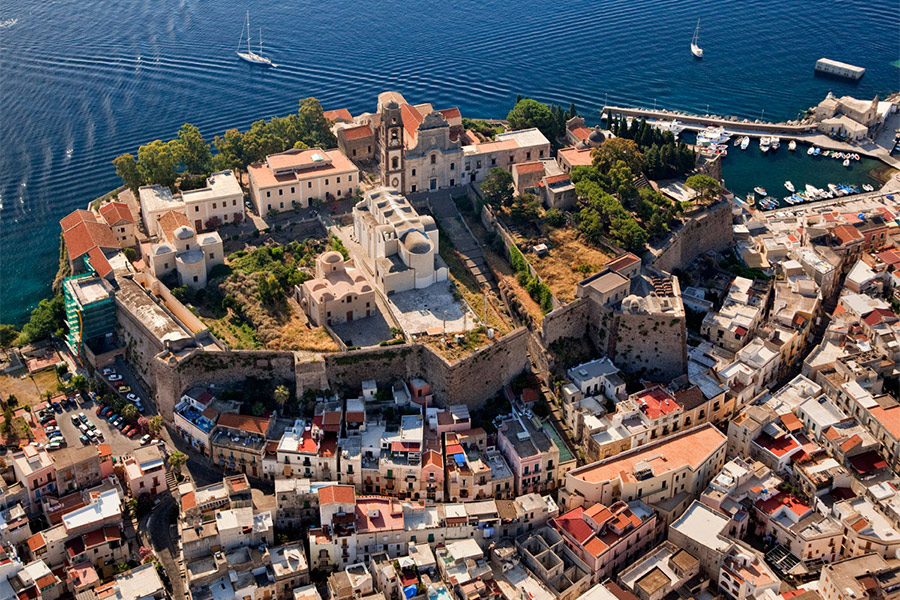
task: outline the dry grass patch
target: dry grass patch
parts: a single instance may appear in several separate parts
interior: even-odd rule
[[[597,271],[614,257],[598,248],[587,245],[579,239],[577,232],[570,228],[549,229],[544,236],[549,239],[547,254],[542,257],[530,252],[525,257],[538,273],[541,278],[550,288],[556,298],[566,303],[575,299],[576,284]]]

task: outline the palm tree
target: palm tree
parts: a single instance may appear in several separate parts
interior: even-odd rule
[[[176,450],[170,454],[168,460],[168,464],[173,470],[177,474],[181,474],[181,469],[187,461],[189,457],[180,451]]]
[[[287,387],[283,385],[280,385],[275,388],[274,393],[274,398],[277,404],[279,409],[279,413],[283,413],[284,406],[287,401],[290,397],[290,393]]]
[[[163,421],[161,415],[153,415],[148,421],[148,425],[149,431],[155,435],[159,433],[162,429],[163,425]]]

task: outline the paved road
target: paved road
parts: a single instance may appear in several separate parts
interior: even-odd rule
[[[160,503],[147,515],[142,519],[139,525],[139,534],[142,545],[152,548],[164,568],[172,586],[173,597],[177,600],[186,598],[184,586],[178,561],[178,551],[170,535],[169,513],[175,502],[171,496],[167,494],[160,496]]]

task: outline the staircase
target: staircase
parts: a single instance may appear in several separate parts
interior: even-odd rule
[[[479,243],[472,235],[464,223],[449,192],[445,190],[430,193],[428,203],[435,219],[439,221],[443,230],[447,233],[456,250],[460,253],[464,264],[482,289],[489,289],[498,293],[496,285],[485,262],[484,256]]]

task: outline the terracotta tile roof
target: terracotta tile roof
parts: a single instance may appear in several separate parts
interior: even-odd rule
[[[837,440],[840,436],[840,434],[833,426],[829,426],[823,433],[823,434],[829,441],[833,441]]]
[[[401,120],[408,137],[405,141],[406,144],[411,144],[417,135],[417,130],[420,124],[423,122],[424,118],[415,108],[407,103],[401,104]]]
[[[365,422],[365,411],[351,411],[346,413],[346,419],[348,423],[361,423]]]
[[[57,578],[53,573],[48,573],[34,581],[38,589],[43,589],[53,585],[56,582]]]
[[[158,220],[158,227],[161,234],[166,240],[172,241],[174,238],[174,231],[179,227],[183,226],[190,227],[190,223],[188,219],[183,213],[171,210],[162,215]]]
[[[42,533],[38,532],[32,536],[27,540],[27,544],[32,553],[45,546],[46,543],[43,537]]]
[[[698,386],[692,386],[684,390],[679,391],[674,394],[676,402],[686,411],[692,410],[706,403],[706,400],[701,390]]]
[[[234,429],[238,429],[253,434],[265,435],[269,426],[270,419],[265,417],[258,417],[233,413],[225,413],[219,416],[218,425]]]
[[[98,222],[95,214],[89,211],[80,209],[74,211],[59,221],[62,231],[64,232],[81,223],[94,223]]]
[[[344,139],[350,141],[368,138],[374,136],[374,133],[370,125],[366,124],[358,126],[345,128],[340,130],[339,133]]]
[[[803,426],[800,420],[792,413],[788,413],[781,415],[781,422],[786,426],[788,430],[792,432],[803,429]]]
[[[544,167],[542,161],[534,161],[528,162],[515,164],[513,168],[520,174],[544,172]]]
[[[673,413],[681,408],[670,394],[660,387],[656,387],[634,394],[631,398],[635,401],[642,412],[651,420],[659,418],[665,415]]]
[[[792,495],[783,493],[780,493],[766,500],[758,500],[754,505],[761,511],[769,515],[774,515],[782,506],[791,511],[801,518],[812,510],[810,506],[804,503],[798,498]]]
[[[582,518],[584,511],[583,507],[578,507],[550,521],[558,529],[565,532],[580,544],[582,544],[586,541],[593,535],[594,531]]]
[[[871,327],[877,325],[882,322],[893,322],[899,319],[897,317],[890,309],[879,308],[872,311],[865,316],[861,320]]]
[[[111,249],[118,249],[119,245],[108,225],[97,222],[84,221],[64,231],[63,235],[68,255],[73,260],[87,254],[92,248]]]
[[[569,128],[572,133],[578,140],[583,141],[589,137],[591,130],[583,126],[577,126],[579,127]]]
[[[111,456],[111,450],[110,445],[106,444],[98,444],[97,447],[98,452],[98,456],[102,459]]]
[[[870,414],[896,439],[900,439],[900,406],[896,406],[886,409],[880,406],[877,406],[872,408],[868,409]]]
[[[857,473],[861,475],[865,475],[874,471],[886,468],[887,464],[876,451],[871,450],[849,458],[848,461]]]
[[[103,252],[100,248],[94,247],[88,251],[89,262],[94,271],[101,277],[106,277],[113,269]]]
[[[303,432],[297,451],[303,453],[316,454],[318,450],[318,446],[315,440],[312,439],[311,431],[308,430]]]
[[[133,218],[130,210],[126,204],[121,202],[110,202],[101,206],[99,210],[104,219],[111,227],[121,223],[133,223]]]
[[[436,111],[441,113],[448,121],[454,119],[461,118],[461,113],[458,107],[454,107],[452,108],[443,109]]]
[[[181,497],[181,510],[189,510],[197,506],[197,495],[193,492],[189,492]]]
[[[567,174],[559,174],[545,177],[544,180],[547,184],[551,185],[571,180]]]
[[[424,453],[423,460],[423,466],[436,466],[442,469],[443,465],[443,460],[440,454],[433,450],[428,450]]]
[[[341,120],[349,122],[352,121],[352,116],[348,109],[342,108],[343,109],[338,109],[326,111],[323,112],[323,116],[327,119],[331,121],[337,121]]]
[[[332,457],[336,455],[337,439],[335,436],[326,436],[320,443],[318,451],[319,456],[328,457]]]
[[[355,490],[353,486],[345,485],[332,485],[318,488],[319,504],[322,505],[334,503],[351,504],[355,503]]]
[[[863,236],[858,232],[856,228],[849,225],[838,225],[832,229],[832,234],[836,236],[843,245],[854,241],[863,239]]]
[[[840,444],[841,449],[845,452],[860,444],[862,440],[859,435],[855,434]]]

